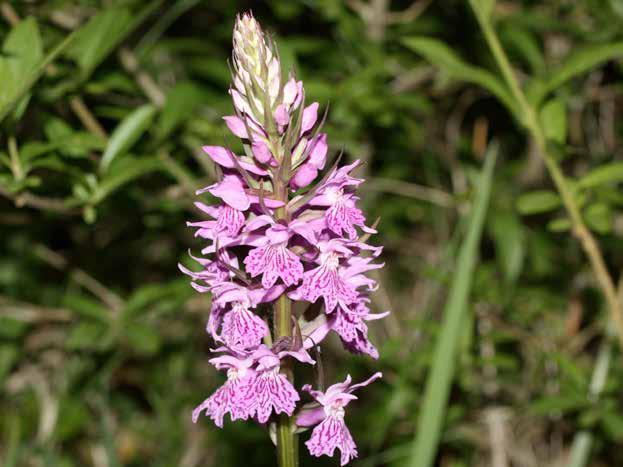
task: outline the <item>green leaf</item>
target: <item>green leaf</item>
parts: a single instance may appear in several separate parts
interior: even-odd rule
[[[523,230],[523,226],[517,216],[510,212],[497,212],[495,216],[492,216],[491,227],[492,234],[495,242],[496,256],[499,262],[505,277],[508,282],[514,282],[519,276],[521,272],[526,252],[525,237]]]
[[[605,410],[602,412],[602,416],[601,423],[605,431],[608,433],[609,437],[618,441],[623,441],[623,417],[615,412]]]
[[[68,439],[75,435],[77,435],[89,420],[89,412],[83,401],[75,397],[64,397],[59,404],[59,411],[58,422],[55,428],[54,437],[56,441],[63,441]]]
[[[205,99],[205,94],[200,86],[192,82],[184,81],[179,83],[168,93],[165,105],[160,116],[157,127],[158,138],[162,139],[166,137],[179,125],[186,120],[193,117],[193,112]]]
[[[97,210],[94,206],[90,205],[88,205],[83,207],[82,214],[83,219],[85,223],[89,225],[94,224],[97,219]]]
[[[558,233],[565,232],[571,229],[572,224],[569,218],[563,217],[565,218],[559,218],[551,220],[547,225],[548,230]]]
[[[135,318],[150,310],[156,309],[160,310],[174,306],[180,302],[179,305],[188,297],[189,291],[188,286],[185,280],[176,280],[169,283],[146,284],[137,289],[127,300],[122,315],[124,319]]]
[[[161,4],[163,0],[152,0],[140,12],[132,12],[127,7],[113,6],[101,11],[87,22],[79,31],[75,43],[67,52],[67,56],[75,61],[81,69],[81,79],[86,80],[102,61],[135,29]]]
[[[81,322],[72,328],[65,342],[66,347],[70,350],[95,350],[101,348],[102,339],[105,335],[107,331],[107,327],[100,323],[92,321]]]
[[[523,194],[517,199],[517,209],[521,214],[526,215],[536,214],[550,211],[558,208],[561,204],[561,199],[557,193],[547,190],[538,190]]]
[[[604,164],[590,171],[578,181],[578,187],[586,189],[610,183],[615,183],[623,182],[623,162],[613,162]]]
[[[150,104],[148,104],[136,109],[120,122],[111,135],[108,145],[102,157],[100,164],[100,168],[103,172],[107,171],[110,165],[114,159],[126,153],[138,140],[149,127],[157,111],[156,107]]]
[[[76,294],[67,294],[63,300],[63,305],[80,316],[84,318],[92,319],[104,323],[109,323],[112,317],[110,310],[100,304],[100,303],[85,296]]]
[[[157,352],[160,346],[160,337],[156,330],[143,324],[134,323],[130,323],[125,326],[125,335],[132,348],[142,355],[151,355]]]
[[[97,186],[90,200],[91,203],[96,204],[100,202],[113,192],[123,185],[137,178],[154,171],[163,169],[162,163],[157,158],[151,157],[144,157],[140,158],[129,158],[123,159],[114,164],[114,165]]]
[[[55,148],[60,152],[71,157],[86,157],[93,151],[102,151],[106,146],[106,140],[89,132],[76,131],[65,137],[57,139],[54,143]]]
[[[96,203],[100,201],[124,184],[149,173],[158,170],[163,170],[162,164],[158,158],[152,157],[141,157],[121,161],[114,166],[106,175],[98,185],[94,193],[92,200]]]
[[[129,27],[132,23],[132,14],[127,8],[119,7],[112,7],[100,12],[89,20],[80,30],[73,45],[65,53],[79,65],[83,79],[88,77],[93,71],[123,39],[129,31]]]
[[[492,145],[488,151],[478,185],[479,189],[472,207],[466,236],[461,247],[447,302],[444,309],[442,328],[436,341],[434,354],[427,380],[411,456],[406,463],[409,467],[430,467],[433,462],[439,442],[455,368],[458,344],[469,306],[469,298],[483,226],[489,201],[497,151],[497,145]]]
[[[583,392],[587,389],[589,379],[589,375],[579,366],[577,361],[560,352],[551,352],[548,357],[555,361],[558,365],[561,373],[569,382],[564,383],[568,390],[574,387],[574,388]]]
[[[121,70],[111,69],[105,69],[94,77],[84,84],[85,93],[93,95],[99,95],[116,92],[132,94],[137,93],[137,85],[133,79]]]
[[[0,88],[0,122],[16,107],[21,103],[25,101],[24,97],[43,73],[46,67],[54,61],[65,49],[71,45],[76,36],[76,31],[68,36],[55,47],[43,60],[39,60],[37,66],[29,70],[23,70],[18,79],[11,81],[11,85],[7,85],[10,73],[10,65],[7,65],[6,60],[14,60],[16,57],[10,58],[0,57],[0,82],[4,84]],[[39,34],[30,26],[24,26],[24,28],[28,28],[32,34]],[[31,39],[27,38],[25,43],[29,43]],[[28,52],[29,56],[34,52]],[[25,23],[23,21],[20,25]]]
[[[0,109],[9,105],[20,93],[21,87],[25,78],[35,73],[43,57],[43,50],[38,25],[34,18],[27,18],[12,28],[3,45],[0,60],[0,102]]]
[[[584,213],[584,217],[589,227],[593,230],[601,234],[606,234],[611,232],[613,225],[614,217],[612,211],[608,205],[601,203],[596,203],[587,207]]]
[[[26,332],[28,328],[28,324],[22,321],[17,320],[13,318],[0,316],[0,338],[7,339],[13,339],[18,338]]]
[[[46,123],[44,127],[44,131],[47,137],[50,142],[47,146],[47,151],[56,150],[64,155],[72,157],[86,157],[92,150],[103,150],[106,146],[106,141],[102,138],[91,133],[80,131],[76,131],[63,120],[56,118],[51,118]],[[35,155],[46,152],[43,150],[45,146],[35,146]],[[21,157],[28,158],[28,153]],[[23,148],[20,153],[24,152]]]
[[[547,79],[536,79],[529,83],[527,92],[532,102],[538,105],[549,93],[558,88],[571,79],[587,72],[607,61],[623,56],[623,42],[616,42],[607,44],[595,44],[578,49],[574,49],[556,69],[549,72]]]
[[[543,397],[531,404],[530,409],[535,415],[548,415],[554,413],[561,412],[563,413],[579,409],[587,405],[587,399],[585,396],[575,395],[557,395],[555,396],[549,396]]]
[[[3,53],[2,63],[8,70],[13,79],[12,81],[3,83],[2,94],[6,93],[7,89],[18,84],[24,74],[28,74],[34,70],[43,58],[43,50],[38,26],[35,18],[27,18],[12,28],[3,45],[2,51]]]
[[[18,467],[22,458],[21,442],[23,434],[22,421],[22,417],[19,412],[12,410],[7,410],[4,416],[6,429],[7,433],[4,439],[4,446],[3,462],[5,467]]]
[[[544,130],[545,135],[547,139],[560,144],[564,144],[566,140],[567,130],[566,108],[564,102],[559,99],[551,99],[542,107],[540,114],[541,124]]]
[[[4,379],[11,369],[11,368],[18,359],[19,353],[17,347],[13,345],[9,344],[0,344],[0,384],[4,383]]]
[[[543,70],[545,66],[545,61],[542,54],[540,42],[528,28],[524,28],[512,23],[511,21],[506,21],[499,29],[499,34],[504,40],[505,47],[513,51],[529,65],[532,70],[538,72]]]
[[[417,53],[421,54],[427,60],[447,73],[455,79],[472,83],[480,86],[489,91],[504,103],[509,110],[518,118],[520,114],[519,107],[507,88],[505,84],[488,71],[465,62],[459,57],[445,44],[441,41],[424,37],[411,37],[403,40],[403,43],[409,48]]]

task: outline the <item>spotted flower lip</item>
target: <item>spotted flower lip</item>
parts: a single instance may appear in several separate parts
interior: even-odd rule
[[[287,287],[297,284],[303,277],[304,268],[300,258],[287,247],[290,238],[297,234],[312,244],[317,241],[314,232],[303,222],[296,220],[286,226],[276,222],[268,216],[263,215],[256,218],[248,223],[245,230],[252,232],[264,227],[268,227],[263,236],[256,237],[246,243],[257,247],[252,249],[244,260],[247,271],[254,277],[261,275],[263,287],[268,288],[273,286],[279,278]]]
[[[344,279],[340,274],[340,257],[338,253],[334,251],[324,255],[321,264],[317,267],[305,273],[303,278],[303,282],[296,296],[313,303],[322,296],[325,306],[325,312],[329,314],[333,312],[338,305],[345,307],[352,303],[356,300],[358,295],[355,286]]]
[[[283,292],[283,286],[275,286],[268,289],[257,287],[252,289],[243,287],[231,281],[221,281],[208,288],[198,284],[193,286],[212,293],[212,308],[206,329],[216,342],[225,343],[230,349],[238,351],[252,349],[258,346],[269,331],[267,326],[255,310],[262,303],[271,302]],[[203,280],[203,276],[192,272],[181,266],[183,272],[195,276],[199,280]]]
[[[378,372],[362,383],[351,385],[351,377],[320,392],[305,384],[301,387],[316,400],[310,410],[301,410],[299,387],[287,375],[284,366],[317,364],[307,351],[320,345],[328,333],[336,333],[348,351],[378,359],[378,351],[369,338],[369,323],[388,314],[371,312],[369,294],[379,286],[367,273],[384,265],[377,260],[383,250],[362,240],[377,232],[366,224],[365,214],[358,206],[357,188],[364,180],[353,175],[362,162],[356,161],[341,167],[336,164],[324,175],[328,150],[327,134],[321,131],[319,102],[307,102],[303,83],[290,73],[284,81],[276,46],[249,12],[236,17],[233,36],[232,84],[229,90],[233,103],[233,113],[223,117],[225,127],[240,141],[244,151],[238,155],[226,147],[209,145],[202,148],[222,175],[216,182],[198,190],[196,206],[205,218],[187,224],[195,230],[195,237],[203,241],[201,256],[192,256],[200,270],[193,270],[180,264],[179,269],[190,278],[193,289],[212,295],[206,331],[216,344],[210,364],[226,374],[226,381],[192,412],[194,422],[204,413],[220,428],[228,415],[231,420],[253,420],[262,424],[276,422],[280,413],[295,418],[299,426],[314,427],[306,446],[313,456],[340,454],[342,466],[357,456],[357,447],[344,421],[345,407],[357,397],[352,392],[382,376]],[[317,316],[306,319],[306,314],[277,313],[278,306],[291,300],[304,302]]]
[[[266,423],[272,413],[278,414],[285,413],[291,416],[296,406],[296,402],[300,400],[300,396],[285,376],[279,372],[282,356],[276,354],[262,344],[253,352],[252,357],[257,363],[257,376],[254,380],[252,385],[248,387],[247,397],[253,401],[252,406],[255,414],[260,423]]]
[[[352,385],[352,380],[349,374],[344,382],[332,385],[325,391],[313,390],[310,385],[305,385],[302,389],[307,392],[320,404],[318,408],[301,413],[296,420],[297,425],[304,427],[316,425],[309,440],[305,443],[312,455],[318,457],[322,455],[333,456],[336,449],[340,450],[340,460],[342,467],[358,455],[357,448],[344,420],[345,408],[351,401],[358,398],[351,392],[368,385],[375,380],[382,377],[382,372],[377,372],[364,382]]]
[[[366,322],[381,319],[387,316],[391,312],[387,311],[382,313],[371,313],[367,305],[368,299],[364,298],[359,298],[353,305],[349,306],[346,310],[342,309],[338,310],[326,323],[327,330],[334,330],[340,337],[346,349],[356,354],[366,354],[376,360],[379,356],[378,351],[374,345],[368,340],[368,327]]]
[[[229,413],[232,421],[254,417],[261,423],[266,423],[272,414],[285,413],[292,416],[300,396],[291,383],[283,374],[279,373],[281,362],[284,358],[294,358],[303,363],[311,364],[315,363],[304,349],[280,351],[276,353],[263,344],[259,344],[254,350],[248,351],[223,347],[213,350],[217,352],[228,352],[229,354],[214,358],[209,361],[218,369],[227,371],[227,380],[215,393],[196,408],[193,413],[193,422],[197,421],[202,412],[212,418],[217,426],[222,427],[224,416]]]
[[[235,302],[229,311],[224,315],[221,334],[223,342],[229,347],[235,349],[239,348],[242,349],[254,348],[258,346],[269,332],[268,326],[259,316],[249,309],[248,305],[242,302]]]
[[[313,303],[322,296],[325,306],[325,312],[330,315],[338,306],[346,310],[348,306],[356,302],[359,296],[358,288],[364,286],[371,290],[375,289],[376,283],[362,274],[368,271],[383,266],[371,262],[378,250],[372,249],[374,255],[370,258],[360,258],[355,254],[355,250],[366,250],[370,248],[366,245],[358,242],[352,242],[342,239],[332,239],[327,241],[322,241],[318,243],[319,254],[316,260],[318,266],[305,272],[301,286],[288,295],[292,298],[298,300],[306,300]]]
[[[224,417],[228,412],[232,421],[240,419],[245,420],[254,414],[252,402],[244,397],[248,389],[256,377],[254,372],[251,368],[253,361],[250,357],[242,359],[229,355],[212,358],[210,362],[218,369],[227,370],[227,381],[211,396],[198,406],[192,413],[192,418],[195,424],[203,411],[211,418],[217,426],[222,427]]]
[[[304,269],[299,257],[287,248],[284,241],[278,242],[282,235],[277,235],[276,239],[272,239],[262,246],[252,249],[247,256],[244,261],[247,270],[252,277],[261,276],[262,284],[263,288],[271,288],[279,278],[286,286],[291,286],[297,284],[302,278]]]

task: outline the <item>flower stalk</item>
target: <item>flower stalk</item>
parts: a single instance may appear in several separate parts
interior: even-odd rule
[[[299,463],[297,445],[297,437],[294,433],[294,426],[292,417],[282,413],[277,420],[277,455],[279,467],[298,467]],[[274,334],[277,340],[284,338],[288,339],[292,337],[292,303],[286,294],[282,294],[277,300],[274,307],[274,321],[275,325]],[[275,182],[275,191],[277,198],[285,204],[288,202],[288,197],[287,188],[277,181]],[[290,364],[286,364],[281,366],[281,371],[291,383],[294,383],[294,375]],[[279,221],[287,221],[287,212],[285,208],[279,208],[275,210],[275,218]]]
[[[608,270],[598,243],[584,221],[572,189],[556,159],[548,148],[547,139],[538,116],[537,110],[528,100],[515,75],[507,56],[491,23],[489,16],[471,0],[469,0],[484,37],[506,83],[519,106],[521,123],[525,126],[529,134],[534,140],[539,153],[542,157],[571,221],[573,233],[580,242],[581,246],[589,260],[596,281],[603,294],[607,304],[611,321],[615,326],[620,346],[623,350],[623,309],[619,300],[613,279]]]

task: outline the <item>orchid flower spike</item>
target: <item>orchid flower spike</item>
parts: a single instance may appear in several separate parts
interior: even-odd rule
[[[366,274],[384,265],[377,261],[383,248],[366,243],[375,230],[367,225],[363,211],[358,206],[357,188],[364,180],[355,176],[359,161],[340,167],[336,164],[324,173],[329,146],[316,101],[306,105],[303,83],[290,72],[284,80],[276,46],[251,13],[241,13],[236,19],[233,34],[232,85],[229,91],[233,101],[234,114],[223,117],[228,130],[241,141],[244,151],[240,155],[223,146],[203,146],[206,156],[219,167],[222,178],[196,192],[201,199],[194,204],[206,218],[187,224],[195,230],[195,237],[204,242],[200,256],[192,256],[198,267],[178,266],[190,278],[193,289],[213,296],[206,331],[218,347],[210,363],[227,376],[223,384],[191,413],[195,423],[203,413],[221,428],[227,415],[232,420],[254,420],[262,424],[283,423],[284,417],[294,417],[299,426],[315,427],[306,445],[312,456],[331,455],[340,449],[342,466],[357,456],[357,447],[344,421],[345,407],[356,398],[352,392],[381,377],[379,372],[363,383],[352,385],[350,376],[322,392],[304,384],[301,389],[315,400],[312,411],[300,406],[302,396],[291,375],[293,365],[316,365],[307,350],[320,344],[329,333],[337,334],[348,351],[377,358],[379,353],[368,337],[368,322],[388,315],[371,312],[369,295],[378,285]],[[320,313],[312,320],[292,315],[291,301],[315,303]],[[215,203],[207,203],[208,195]]]

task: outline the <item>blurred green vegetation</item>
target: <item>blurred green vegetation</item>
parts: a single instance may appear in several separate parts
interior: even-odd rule
[[[362,201],[369,220],[381,216],[377,242],[386,246],[373,308],[394,312],[371,329],[382,357],[376,362],[346,354],[334,340],[324,352],[326,372],[332,381],[350,372],[355,379],[380,369],[385,376],[348,407],[347,421],[359,446],[359,467],[403,466],[411,454],[436,339],[442,332],[444,307],[471,211],[488,141],[495,139],[500,145],[470,297],[455,344],[454,377],[435,461],[438,466],[564,466],[574,445],[575,466],[623,466],[623,366],[604,300],[535,144],[527,137],[522,120],[467,1],[314,0],[231,1],[225,0],[25,0],[0,3],[0,463],[4,466],[273,466],[275,453],[262,427],[230,422],[220,431],[206,419],[193,426],[189,412],[223,381],[207,362],[211,344],[204,330],[210,298],[194,293],[175,265],[202,247],[184,222],[199,217],[192,204],[195,190],[214,179],[214,167],[200,152],[201,144],[233,144],[220,117],[230,113],[228,60],[235,13],[249,9],[276,38],[283,62],[305,81],[307,98],[331,105],[326,126],[332,151],[365,160]],[[584,220],[598,242],[612,277],[619,278],[623,263],[623,123],[623,2],[619,0],[477,1],[489,17],[544,130],[548,151],[565,172]],[[578,432],[591,442],[584,461],[576,453]],[[334,459],[310,459],[301,448],[304,465],[337,465]]]

